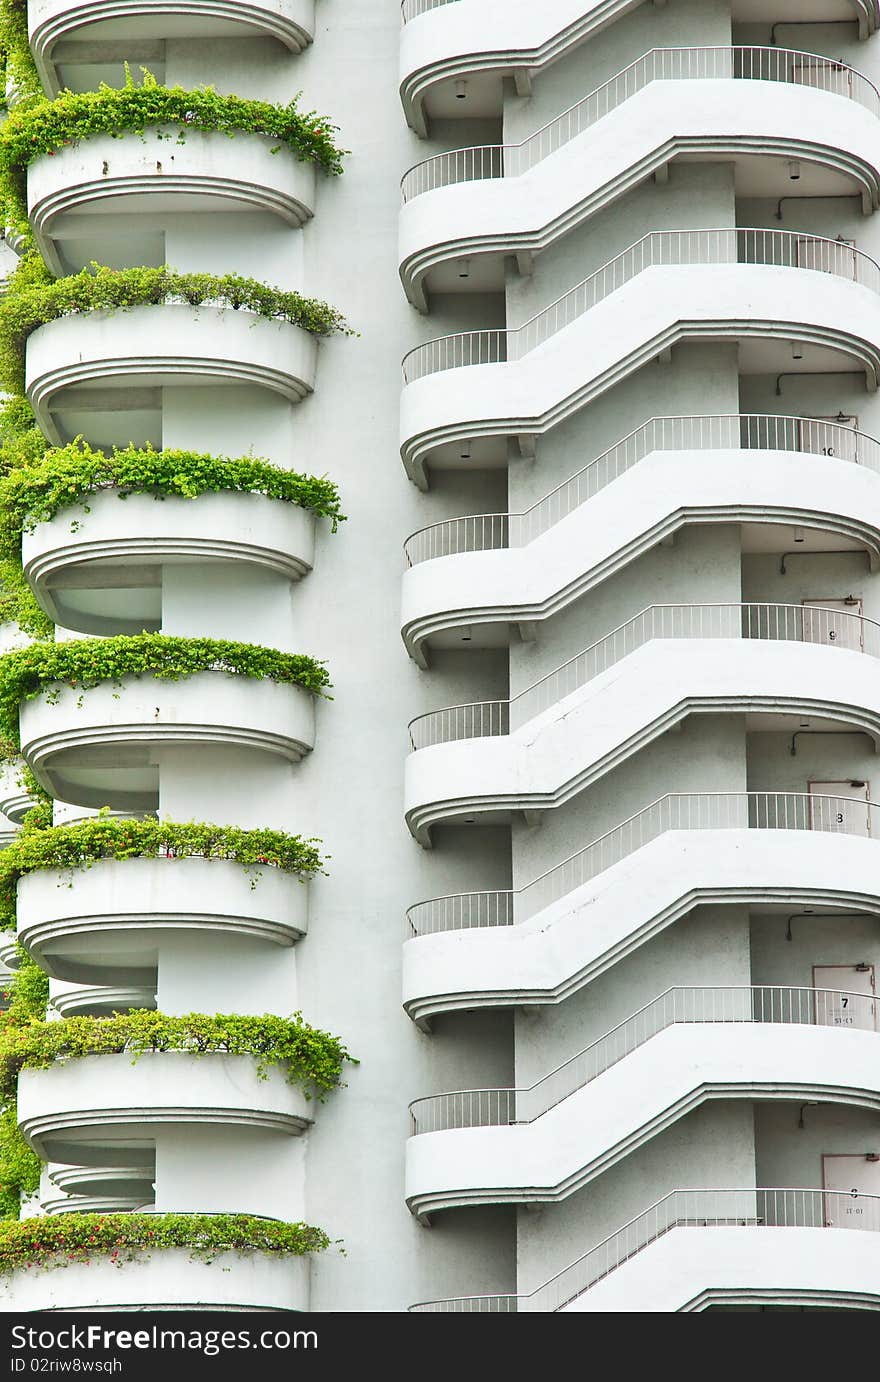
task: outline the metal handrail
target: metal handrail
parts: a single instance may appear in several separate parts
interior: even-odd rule
[[[419,16],[451,3],[456,3],[458,0],[401,0],[402,21],[404,25]],[[875,17],[876,22],[880,22],[880,3],[876,0],[853,0],[855,7],[866,14],[870,11]]]
[[[523,547],[537,539],[653,452],[669,450],[776,450],[831,457],[866,466],[880,475],[880,442],[869,435],[837,423],[780,414],[723,414],[652,417],[523,512],[469,515],[437,522],[414,532],[405,540],[404,551],[407,567],[449,555]]]
[[[520,1311],[557,1312],[674,1228],[839,1228],[847,1230],[880,1232],[880,1197],[861,1193],[806,1189],[742,1187],[673,1190],[530,1293],[479,1295],[424,1302],[411,1306],[409,1312],[459,1313],[514,1313]]]
[[[408,384],[428,375],[452,369],[518,361],[649,268],[743,264],[821,272],[861,284],[880,294],[880,267],[874,259],[842,241],[796,232],[757,228],[722,228],[651,231],[518,327],[460,332],[425,342],[407,353],[402,364],[404,382]]]
[[[673,986],[528,1087],[450,1091],[414,1100],[409,1106],[412,1135],[477,1127],[531,1124],[660,1033],[675,1024],[714,1024],[741,1023],[803,1025],[876,1031],[877,998],[865,993],[798,986]]]
[[[456,3],[458,0],[401,0],[402,21],[404,25],[411,20],[421,15],[442,7],[450,3]]]
[[[509,699],[452,706],[420,715],[408,724],[412,751],[465,739],[506,736],[570,695],[649,642],[658,639],[733,639],[800,642],[838,647],[880,658],[880,624],[861,615],[817,606],[769,603],[653,604]]]
[[[816,793],[780,792],[667,793],[518,889],[490,890],[453,894],[422,901],[409,908],[406,915],[406,939],[449,931],[520,925],[669,831],[750,829],[805,830],[880,838],[880,804],[865,800]]]
[[[655,81],[706,80],[750,80],[805,86],[856,101],[874,115],[880,117],[880,93],[870,78],[839,61],[823,55],[771,46],[700,46],[651,49],[519,143],[477,146],[448,151],[418,162],[405,173],[400,186],[404,203],[432,190],[466,182],[522,176]]]

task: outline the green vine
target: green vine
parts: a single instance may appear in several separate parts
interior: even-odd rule
[[[49,996],[49,976],[35,962],[24,948],[18,945],[19,959],[18,968],[13,971],[8,990],[11,1003],[2,1017],[2,1026],[17,1025],[35,1020],[45,1020]]]
[[[261,494],[269,498],[292,503],[331,519],[333,532],[343,519],[337,486],[325,477],[305,476],[282,468],[260,458],[242,457],[234,459],[181,450],[125,447],[106,452],[92,448],[80,438],[65,447],[50,449],[32,464],[16,467],[0,480],[0,557],[13,561],[19,559],[22,532],[30,532],[65,509],[78,504],[88,513],[87,498],[103,490],[115,490],[122,500],[132,494],[146,494],[158,499],[169,497],[195,498],[206,493],[226,491]]]
[[[40,1159],[24,1140],[18,1125],[16,1100],[12,1098],[6,1102],[0,1114],[0,1219],[18,1219],[23,1198],[35,1193],[39,1188],[41,1169]],[[10,1000],[9,1006],[0,1016],[0,1029],[45,1019],[49,995],[49,977],[36,964],[22,947],[18,946],[19,966],[13,973],[7,992]]]
[[[18,1127],[16,1100],[8,1101],[0,1113],[0,1220],[19,1220],[22,1199],[35,1193],[39,1188],[42,1164],[38,1156],[26,1143]],[[5,1231],[6,1224],[0,1224],[0,1235]]]
[[[118,89],[102,83],[97,91],[79,92],[63,91],[55,98],[16,103],[0,129],[0,198],[7,209],[7,222],[15,227],[27,223],[26,169],[39,157],[53,156],[65,146],[105,133],[117,139],[130,130],[144,140],[147,128],[160,140],[184,144],[190,132],[218,132],[230,137],[246,132],[269,138],[273,154],[286,146],[301,161],[313,162],[333,176],[342,173],[342,152],[334,145],[334,126],[322,115],[298,110],[298,97],[285,106],[220,94],[209,86],[190,90],[160,85],[148,70],[142,68],[143,81],[136,85],[126,64],[126,85]]]
[[[64,686],[89,690],[106,681],[118,685],[124,677],[148,675],[163,680],[181,680],[206,670],[299,686],[318,695],[324,693],[330,682],[325,665],[310,657],[227,640],[179,637],[153,633],[54,643],[36,643],[0,656],[0,737],[18,745],[18,712],[20,704],[46,692],[50,703],[58,699]]]
[[[324,861],[318,849],[319,841],[268,829],[248,830],[197,822],[179,823],[149,818],[140,821],[100,815],[71,825],[30,828],[27,819],[21,834],[0,854],[0,930],[16,928],[16,889],[20,878],[43,869],[65,871],[85,869],[102,860],[124,861],[135,858],[197,858],[232,861],[246,870],[266,866],[304,877],[322,872]]]
[[[14,622],[29,636],[40,639],[53,638],[55,626],[39,605],[23,576],[19,543],[17,548],[11,544],[6,555],[0,549],[0,623]],[[48,443],[37,425],[30,404],[23,396],[13,396],[0,405],[0,476],[16,466],[34,466],[40,462],[48,447]],[[0,530],[3,516],[0,511]]]
[[[27,0],[0,0],[0,48],[5,58],[6,75],[13,81],[22,100],[33,97],[46,98],[33,59],[28,41]]]
[[[8,398],[0,406],[0,475],[4,475],[11,469],[22,466],[26,467],[38,464],[49,447],[49,443],[37,425],[31,406],[25,397],[17,395]]]
[[[19,269],[12,275],[8,293],[0,302],[0,386],[14,394],[24,393],[25,347],[30,334],[39,327],[60,318],[100,311],[111,312],[142,306],[176,304],[230,308],[272,320],[289,322],[314,335],[325,336],[335,333],[352,334],[342,314],[322,301],[306,298],[294,291],[284,291],[236,274],[176,273],[166,266],[129,268],[118,270],[94,264],[71,276],[26,286],[18,276]]]
[[[190,1259],[209,1263],[231,1252],[247,1255],[264,1254],[275,1257],[299,1256],[324,1250],[330,1243],[324,1231],[303,1223],[282,1223],[246,1215],[136,1214],[67,1214],[57,1217],[33,1218],[0,1226],[0,1275],[32,1267],[66,1266],[72,1263],[88,1264],[95,1259],[107,1259],[116,1266],[141,1259],[150,1252],[177,1248],[189,1250]]]
[[[22,819],[20,838],[26,837],[36,832],[52,827],[54,818],[53,799],[39,783],[29,766],[22,759],[18,779],[21,790],[34,802]]]
[[[34,638],[42,640],[54,638],[55,625],[38,603],[23,574],[20,559],[12,558],[0,558],[0,623],[15,622],[23,632]]]
[[[258,1077],[265,1078],[269,1067],[283,1066],[288,1084],[298,1086],[309,1099],[314,1094],[320,1100],[341,1084],[343,1063],[356,1063],[339,1039],[306,1023],[298,1012],[289,1017],[190,1014],[172,1017],[152,1010],[137,1010],[108,1017],[77,1016],[53,1021],[32,1021],[21,1025],[6,1023],[0,1030],[0,1097],[5,1102],[15,1098],[20,1071],[48,1069],[56,1063],[86,1057],[126,1053],[134,1060],[147,1053],[178,1052],[198,1057],[216,1053],[253,1057]]]
[[[19,754],[18,748],[11,741],[0,739],[0,766],[12,763],[16,765],[16,781],[23,795],[31,800],[31,805],[21,821],[21,834],[26,835],[40,829],[45,829],[53,824],[53,799],[38,782],[30,767]]]
[[[0,768],[10,764],[15,764],[16,772],[16,781],[23,795],[31,799],[32,804],[22,820],[22,833],[26,834],[36,829],[41,829],[52,825],[53,813],[53,800],[40,784],[29,766],[20,755],[17,746],[12,741],[0,738]]]

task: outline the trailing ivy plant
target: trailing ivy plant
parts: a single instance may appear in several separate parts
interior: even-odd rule
[[[341,313],[321,300],[307,298],[294,291],[285,291],[236,274],[178,273],[166,267],[139,267],[118,270],[93,264],[75,275],[49,281],[24,284],[14,272],[7,294],[0,303],[0,385],[9,392],[23,395],[25,348],[28,337],[37,328],[60,318],[99,311],[112,312],[143,306],[169,304],[231,308],[272,320],[287,321],[314,335],[353,334]]]
[[[45,96],[33,59],[28,41],[27,0],[0,0],[0,47],[5,59],[6,77],[15,85],[21,100],[38,97],[45,100]]]
[[[28,1219],[0,1226],[0,1275],[35,1267],[65,1267],[74,1262],[87,1265],[96,1260],[106,1260],[116,1266],[142,1260],[152,1252],[174,1249],[187,1249],[191,1260],[210,1263],[231,1253],[277,1257],[301,1256],[326,1249],[330,1240],[323,1230],[303,1223],[284,1223],[241,1214],[100,1214],[86,1213]]]
[[[216,1053],[253,1057],[259,1078],[266,1078],[269,1068],[282,1067],[288,1083],[321,1100],[341,1084],[343,1063],[356,1063],[338,1038],[307,1024],[299,1011],[290,1017],[189,1014],[173,1017],[152,1010],[139,1010],[107,1017],[78,1016],[52,1021],[4,1024],[0,1032],[0,1096],[4,1101],[15,1098],[20,1071],[47,1069],[59,1062],[86,1057],[126,1053],[135,1061],[144,1053],[179,1052],[198,1057]]]
[[[0,549],[0,624],[13,621],[29,636],[39,639],[53,638],[55,625],[39,605],[23,575],[19,550],[12,544],[6,556]],[[36,424],[29,402],[24,397],[10,397],[0,408],[0,477],[14,465],[32,465],[42,458],[49,444]]]
[[[148,817],[141,820],[113,817],[103,813],[87,819],[22,836],[0,855],[0,868],[19,877],[39,869],[83,869],[98,861],[164,857],[171,859],[197,858],[233,862],[246,869],[260,865],[299,875],[322,873],[324,861],[318,849],[320,841],[271,829],[244,829],[201,822],[180,823]],[[13,864],[10,870],[4,868],[11,849]]]
[[[16,623],[22,631],[32,637],[40,640],[53,638],[55,625],[38,603],[24,576],[19,557],[0,558],[0,624],[11,622]]]
[[[49,448],[49,443],[37,425],[30,403],[21,395],[15,395],[6,399],[0,406],[0,475],[18,466],[31,466],[37,464]]]
[[[24,1140],[18,1125],[16,1099],[7,1100],[0,1114],[0,1219],[18,1219],[22,1199],[35,1193],[40,1186],[41,1160]],[[0,1029],[45,1019],[49,993],[49,977],[36,964],[25,950],[19,946],[19,966],[14,972],[8,987],[9,1006],[0,1016]]]
[[[300,686],[314,694],[324,694],[330,682],[325,665],[306,655],[285,653],[251,644],[208,638],[191,638],[152,633],[64,642],[36,643],[0,656],[0,736],[18,745],[18,711],[21,703],[45,693],[50,702],[58,699],[64,686],[85,691],[106,682],[118,685],[124,677],[150,676],[163,680],[181,680],[201,672],[210,671]]]
[[[0,1220],[19,1220],[22,1199],[34,1194],[39,1188],[42,1165],[38,1156],[25,1141],[18,1127],[16,1100],[11,1099],[0,1112]],[[0,1229],[0,1235],[5,1229],[5,1223]]]
[[[17,103],[0,129],[0,197],[8,208],[7,218],[14,226],[27,219],[26,175],[28,166],[40,157],[53,156],[66,146],[103,134],[118,138],[131,131],[144,140],[149,129],[152,137],[182,145],[191,132],[218,132],[230,137],[247,132],[268,138],[273,154],[288,147],[300,161],[313,162],[333,176],[342,173],[342,152],[333,141],[335,128],[324,115],[300,111],[297,97],[285,106],[219,93],[207,86],[192,90],[161,85],[147,69],[141,68],[142,82],[137,85],[125,63],[125,86],[116,89],[102,82],[97,90],[82,92],[62,91],[56,98]]]
[[[30,767],[23,759],[19,759],[17,779],[20,790],[33,802],[30,808],[25,814],[21,823],[21,837],[52,826],[53,822],[53,798],[41,785]]]
[[[31,800],[31,806],[22,819],[20,835],[25,835],[53,825],[53,801],[51,797],[38,782],[32,770],[20,755],[17,746],[10,741],[0,739],[0,766],[14,765],[16,781],[23,795]],[[0,920],[0,930],[3,924]]]
[[[90,447],[81,437],[67,446],[49,449],[31,464],[15,467],[0,480],[0,557],[12,561],[19,559],[22,532],[30,532],[62,511],[76,505],[89,512],[88,498],[104,490],[114,490],[122,500],[135,493],[162,499],[168,497],[195,498],[203,494],[228,491],[260,494],[269,498],[299,505],[331,520],[333,531],[343,519],[337,486],[327,478],[301,475],[255,457],[232,458],[176,449],[114,447],[110,453]]]
[[[49,996],[49,976],[36,963],[25,949],[18,945],[18,968],[14,970],[8,987],[9,1007],[2,1016],[1,1026],[18,1025],[35,1020],[45,1020]]]
[[[15,929],[16,917],[16,889],[20,878],[41,870],[69,871],[87,868],[102,860],[124,861],[136,858],[199,859],[231,861],[249,871],[263,865],[302,877],[323,872],[324,861],[318,849],[320,841],[269,829],[248,830],[197,822],[179,823],[151,818],[138,821],[101,815],[62,827],[26,822],[21,834],[0,854],[0,929]]]

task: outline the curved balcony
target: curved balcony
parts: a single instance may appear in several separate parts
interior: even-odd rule
[[[155,1201],[153,1179],[156,1171],[151,1167],[79,1167],[53,1163],[43,1169],[39,1193],[40,1206],[44,1214],[51,1215],[74,1213],[118,1213],[153,1210]]]
[[[49,1003],[61,1017],[84,1016],[101,1017],[138,1010],[156,1008],[155,986],[127,984],[90,986],[51,979]]]
[[[847,427],[781,415],[654,417],[522,513],[484,514],[445,520],[416,532],[406,541],[402,601],[402,635],[410,655],[425,666],[427,641],[467,625],[476,644],[482,630],[516,622],[537,622],[551,617],[685,525],[713,523],[785,524],[821,530],[823,548],[854,543],[866,548],[873,568],[880,552],[880,442]]]
[[[141,134],[99,135],[73,143],[31,164],[27,175],[28,215],[39,250],[55,275],[79,272],[96,257],[81,248],[99,237],[105,261],[120,267],[138,266],[138,243],[132,239],[131,217],[136,214],[140,233],[163,234],[178,223],[181,214],[206,216],[220,212],[248,212],[279,220],[286,226],[301,227],[314,213],[316,189],[315,163],[299,160],[291,149],[261,135],[242,133],[231,139],[221,132],[190,131],[184,144],[175,139],[176,127],[156,127]]]
[[[871,1236],[880,1230],[880,1198],[861,1194],[855,1196],[814,1189],[676,1189],[529,1294],[473,1296],[427,1302],[409,1307],[413,1313],[500,1313],[573,1311],[668,1312],[701,1310],[712,1299],[813,1306],[880,1308],[880,1240]]]
[[[164,40],[272,37],[296,54],[311,42],[315,31],[315,0],[196,0],[184,8],[175,0],[29,0],[27,8],[31,51],[46,90],[54,97],[67,83],[66,73],[70,65],[99,61],[103,63],[134,61],[133,49],[142,50],[145,43],[157,49],[149,55],[154,59],[164,51]]]
[[[844,359],[865,370],[868,388],[875,390],[880,373],[880,265],[841,242],[786,231],[738,229],[651,232],[516,329],[464,332],[430,341],[410,351],[403,361],[404,387],[401,400],[401,454],[410,477],[425,485],[425,465],[434,450],[451,442],[470,440],[475,464],[485,439],[511,435],[528,451],[536,438],[684,339],[738,340],[741,370],[749,373],[756,340],[761,342],[761,372],[773,370],[777,351],[781,369],[792,370],[792,341],[803,343],[802,370],[840,368]]]
[[[16,937],[8,932],[0,932],[0,964],[8,971],[14,971],[20,967],[21,959],[18,948]]]
[[[99,861],[85,870],[38,870],[19,880],[17,907],[19,940],[50,975],[77,985],[113,985],[113,992],[154,983],[163,938],[172,933],[199,932],[221,947],[225,939],[242,935],[275,945],[290,946],[307,931],[308,889],[297,877],[265,864],[246,868],[226,860],[162,857]],[[80,999],[71,994],[70,1002],[86,1001],[88,989]],[[152,1003],[126,1006],[156,1006]]]
[[[309,1310],[309,1257],[283,1257],[276,1254],[250,1254],[226,1253],[209,1263],[192,1258],[185,1249],[159,1249],[120,1266],[105,1259],[94,1258],[89,1264],[69,1263],[61,1269],[19,1271],[4,1279],[0,1294],[10,1310],[25,1312],[184,1310],[287,1312]]]
[[[738,196],[783,196],[789,191],[790,161],[800,162],[800,195],[861,196],[867,213],[880,199],[880,163],[876,155],[880,94],[870,80],[840,63],[777,47],[654,48],[519,144],[483,146],[441,153],[414,166],[402,179],[403,206],[400,221],[400,275],[411,303],[425,311],[430,291],[461,291],[460,259],[469,259],[469,284],[481,288],[504,289],[504,255],[534,256],[674,160],[713,159],[732,163]]]
[[[404,1009],[422,1027],[437,1013],[478,1008],[554,1004],[563,1001],[702,904],[764,904],[880,914],[880,891],[877,884],[880,807],[871,802],[802,793],[676,793],[661,798],[519,889],[463,893],[427,900],[408,909],[403,969]]]
[[[125,1213],[145,1209],[144,1203],[132,1198],[119,1198],[96,1196],[67,1196],[59,1195],[41,1201],[41,1206],[44,1214],[53,1217],[64,1214],[89,1213]]]
[[[530,93],[532,77],[607,26],[637,9],[643,0],[548,0],[538,8],[526,0],[401,0],[403,26],[400,55],[400,94],[407,121],[418,134],[424,137],[430,117],[500,116],[502,109],[502,76],[513,76],[518,95]],[[876,31],[880,18],[876,0],[828,0],[815,8],[816,18],[840,22],[857,21],[861,39]],[[733,23],[766,20],[766,10],[742,0],[732,0]],[[776,0],[772,14],[784,25],[786,20],[803,21],[804,13],[797,0]]]
[[[100,1195],[52,1193],[50,1190],[40,1201],[43,1213],[48,1216],[82,1213],[123,1213],[152,1208],[152,1199],[146,1200],[137,1196],[126,1196],[119,1194]]]
[[[431,826],[457,817],[554,809],[692,714],[725,711],[811,714],[861,729],[876,740],[880,734],[880,697],[875,660],[880,656],[880,626],[859,616],[807,605],[653,605],[509,700],[450,707],[418,717],[409,725],[412,751],[406,763],[405,810],[409,828],[419,842],[429,847]]]
[[[251,1057],[212,1055],[197,1057],[178,1052],[152,1052],[139,1056],[133,1065],[130,1055],[86,1056],[56,1064],[47,1069],[22,1071],[18,1087],[18,1119],[23,1136],[43,1160],[89,1166],[153,1167],[156,1143],[180,1137],[183,1131],[209,1127],[250,1132],[253,1137],[298,1136],[311,1124],[314,1108],[299,1089],[289,1085],[279,1067],[270,1067],[261,1080]],[[219,1187],[220,1195],[232,1193],[232,1187]],[[200,1146],[194,1146],[193,1156],[201,1156]]]
[[[157,809],[159,773],[158,750],[197,745],[220,750],[227,746],[248,748],[296,762],[315,745],[314,697],[300,687],[206,671],[176,682],[148,677],[123,677],[116,686],[106,683],[82,692],[63,686],[50,704],[44,696],[22,703],[19,711],[22,752],[38,780],[53,797],[95,808],[108,803],[125,811],[148,811]]]
[[[87,807],[55,799],[53,803],[53,826],[70,824],[91,819],[98,815],[103,815],[110,819],[143,819],[146,815],[154,813],[113,811],[105,807],[99,808]]]
[[[163,574],[170,567],[198,563],[242,564],[296,581],[313,569],[315,550],[315,514],[296,505],[248,493],[208,493],[193,499],[171,497],[158,502],[150,495],[131,494],[120,503],[119,492],[111,489],[89,496],[86,507],[66,509],[22,536],[22,558],[25,576],[42,608],[61,626],[89,634],[134,634],[160,627]]]
[[[411,1104],[413,1134],[407,1146],[406,1203],[417,1217],[456,1206],[499,1203],[551,1203],[567,1198],[706,1101],[716,1098],[758,1100],[808,1099],[871,1109],[880,1109],[880,1078],[877,1074],[876,999],[820,989],[762,988],[672,989],[528,1089],[457,1091]]]
[[[21,760],[9,760],[0,767],[0,813],[16,825],[20,825],[24,817],[36,804],[35,799],[27,793],[20,782],[20,778],[23,765]]]
[[[37,329],[27,341],[26,390],[42,430],[54,444],[64,444],[85,429],[96,445],[128,443],[131,439],[126,413],[161,412],[161,391],[179,385],[254,385],[297,403],[314,388],[317,354],[317,338],[292,323],[272,320],[229,308],[170,304],[140,307],[113,313],[99,311],[60,318]]]
[[[47,1180],[58,1190],[59,1195],[74,1199],[78,1197],[136,1201],[142,1205],[153,1201],[153,1169],[135,1166],[85,1167],[52,1163],[46,1169]]]

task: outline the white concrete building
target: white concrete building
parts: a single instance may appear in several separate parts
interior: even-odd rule
[[[75,533],[62,515],[25,536],[24,573],[64,636],[161,631],[244,640],[327,659],[335,698],[315,704],[295,688],[198,678],[151,687],[102,688],[22,708],[22,751],[60,802],[292,831],[322,839],[330,864],[305,890],[250,889],[232,867],[192,859],[172,885],[157,861],[101,865],[66,890],[35,874],[19,888],[19,935],[52,974],[61,1014],[137,1003],[174,1012],[303,1013],[360,1058],[345,1087],[320,1109],[224,1060],[102,1058],[23,1076],[18,1115],[48,1164],[43,1208],[62,1213],[71,1191],[98,1208],[236,1210],[318,1224],[344,1245],[213,1302],[329,1312],[880,1308],[880,870],[880,6],[858,0],[403,0],[350,0],[219,0],[179,10],[165,0],[29,0],[30,45],[47,93],[119,83],[123,59],[166,82],[303,105],[329,115],[348,154],[344,176],[329,180],[257,137],[194,137],[158,176],[152,136],[84,140],[31,167],[27,205],[38,247],[55,274],[98,262],[239,273],[332,302],[361,335],[324,340],[227,310],[164,306],[45,325],[27,343],[27,393],[47,437],[255,454],[339,482],[348,520],[337,535],[293,507],[229,493],[175,504],[99,499]],[[78,1271],[49,1303],[131,1307],[161,1300],[161,1280]]]

